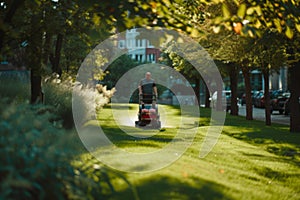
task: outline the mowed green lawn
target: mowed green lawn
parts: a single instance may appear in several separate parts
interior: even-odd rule
[[[267,128],[262,121],[247,121],[242,117],[235,117],[227,115],[223,131],[212,151],[204,158],[199,158],[200,149],[208,127],[210,118],[210,110],[202,108],[198,131],[191,146],[187,150],[177,161],[159,170],[146,173],[129,173],[121,172],[131,184],[130,188],[124,180],[116,178],[111,182],[116,192],[108,196],[111,199],[132,199],[136,198],[143,199],[248,199],[288,199],[300,199],[300,134],[289,133],[287,126],[275,124]],[[128,111],[128,107],[120,104],[114,107],[114,116],[110,106],[105,107],[99,114],[98,119],[103,130],[109,139],[118,147],[130,152],[138,152],[145,153],[155,151],[165,147],[176,135],[178,128],[177,122],[180,117],[180,112],[178,108],[170,106],[159,106],[162,112],[162,120],[165,127],[160,131],[135,128],[131,120],[125,121],[126,118],[137,118],[137,105],[131,104]],[[152,137],[144,138],[138,138],[125,133],[152,134]],[[115,119],[116,112],[120,115],[128,115],[119,121]],[[91,121],[86,126],[98,126],[98,121]],[[188,133],[196,128],[191,126],[183,129]],[[136,194],[135,196],[132,188],[135,188]],[[120,123],[123,130],[119,128]]]

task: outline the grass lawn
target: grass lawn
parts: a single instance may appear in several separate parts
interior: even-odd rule
[[[111,181],[116,192],[109,195],[107,199],[134,199],[133,187],[136,192],[136,198],[143,199],[249,199],[288,199],[300,199],[300,134],[289,133],[287,126],[275,124],[267,128],[262,121],[246,121],[243,117],[227,116],[223,131],[215,147],[205,158],[199,159],[199,152],[209,124],[210,110],[201,108],[200,126],[192,144],[181,157],[170,165],[154,172],[142,173],[130,173],[118,172],[130,182],[131,188],[123,179],[115,178]],[[113,118],[111,107],[107,106],[100,112],[98,117],[101,126],[109,139],[117,146],[127,151],[142,153],[156,151],[166,146],[176,135],[178,127],[177,122],[181,115],[178,108],[170,106],[160,106],[160,110],[165,113],[162,117],[168,117],[163,131],[145,130],[139,129],[125,122],[120,128]],[[124,132],[147,134],[154,134],[148,138],[136,138]],[[119,115],[124,115],[127,107],[118,104]],[[136,118],[137,105],[131,105],[130,109]],[[86,126],[97,126],[98,121],[91,121]],[[196,127],[184,128],[187,134]]]

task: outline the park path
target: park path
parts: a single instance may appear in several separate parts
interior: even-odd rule
[[[274,112],[271,116],[271,121],[275,123],[286,125],[289,125],[290,123],[290,116],[282,115],[277,112],[279,111],[274,111]],[[264,121],[265,121],[265,109],[259,108],[257,108],[253,107],[253,118],[257,120]],[[244,116],[246,116],[246,108],[245,104],[244,106],[239,105],[239,115]]]

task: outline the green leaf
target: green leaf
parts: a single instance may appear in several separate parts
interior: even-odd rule
[[[259,29],[262,25],[261,21],[259,20],[257,20],[254,25],[255,28]]]
[[[146,10],[151,7],[147,4],[142,4],[142,6],[141,6],[143,10]]]
[[[100,24],[100,17],[98,15],[94,14],[93,17],[92,21],[93,21],[96,26],[99,26]]]
[[[300,24],[295,24],[295,26],[298,32],[300,32]]]
[[[255,10],[257,11],[255,12],[259,15],[257,16],[260,16],[262,15],[262,11],[260,6],[257,6]]]
[[[198,30],[194,28],[193,28],[191,32],[191,37],[196,38],[200,36],[200,34]]]
[[[280,19],[276,18],[275,20],[274,18],[274,24],[279,33],[283,32],[282,31],[282,29]]]
[[[234,2],[237,6],[238,5],[240,4],[239,0],[234,0]]]
[[[285,32],[285,35],[290,39],[292,39],[294,34],[292,30],[288,25]]]
[[[228,7],[225,3],[223,4],[222,5],[222,10],[224,18],[230,18],[231,16],[231,15],[230,11]]]
[[[223,18],[219,16],[220,17],[216,17],[214,20],[215,25],[216,24],[220,24],[223,20]]]
[[[170,2],[169,0],[163,0],[164,5],[168,7],[172,4]]]
[[[251,7],[247,9],[247,15],[252,15],[254,13],[255,9],[254,7]]]
[[[246,4],[244,3],[239,6],[237,14],[238,16],[239,17],[243,19],[245,15],[246,11]]]

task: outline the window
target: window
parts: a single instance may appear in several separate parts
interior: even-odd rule
[[[143,47],[143,40],[140,40],[140,47]]]

